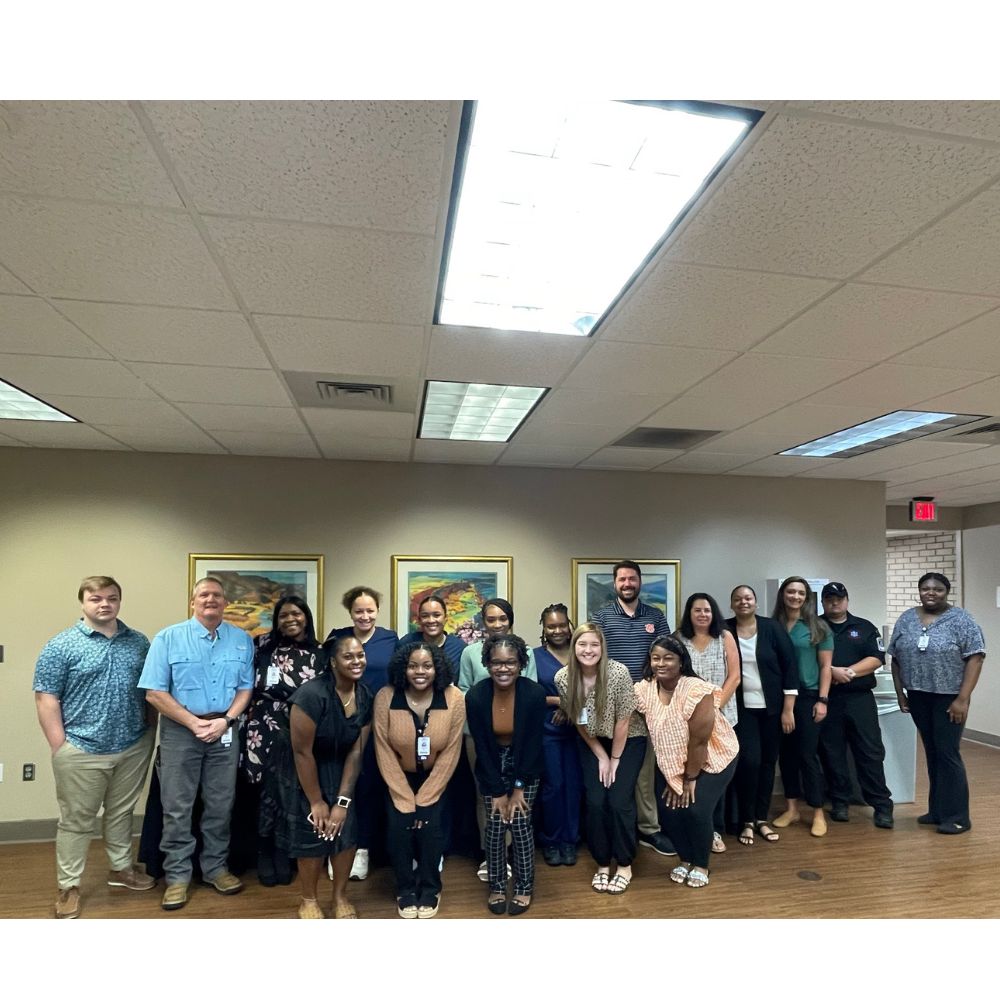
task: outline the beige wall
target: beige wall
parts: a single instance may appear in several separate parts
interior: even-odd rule
[[[980,681],[972,697],[967,725],[968,729],[1000,737],[1000,674],[997,669],[1000,653],[1000,610],[997,606],[997,589],[1000,585],[1000,526],[966,529],[962,534],[962,546],[965,590],[963,604],[984,631],[987,654]]]
[[[0,717],[0,759],[6,767],[0,790],[0,820],[42,819],[56,815],[47,749],[35,722],[31,689],[34,659],[44,641],[78,617],[76,591],[82,575],[105,572],[120,578],[124,589],[122,619],[149,634],[185,616],[188,552],[322,552],[326,557],[325,627],[346,622],[337,597],[353,583],[367,583],[389,594],[391,553],[512,555],[518,632],[534,641],[539,608],[555,600],[569,601],[571,557],[618,556],[682,559],[681,593],[707,589],[724,601],[734,583],[749,582],[763,592],[763,580],[795,573],[845,580],[856,612],[881,623],[885,610],[885,509],[882,483],[434,465],[413,465],[0,448],[0,559],[7,593],[0,625],[0,643],[7,647]],[[19,781],[22,762],[38,763],[38,779],[30,784]]]

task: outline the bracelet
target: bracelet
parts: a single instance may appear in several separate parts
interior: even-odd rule
[[[698,776],[690,777],[685,772],[684,777],[685,782],[692,782],[697,781]]]
[[[338,807],[347,808],[351,805],[352,799],[346,796],[338,795],[336,801],[334,805]]]

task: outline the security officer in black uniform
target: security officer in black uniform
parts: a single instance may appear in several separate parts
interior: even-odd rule
[[[893,803],[885,779],[883,763],[885,756],[873,690],[876,686],[875,672],[886,660],[880,632],[873,623],[848,613],[848,591],[841,582],[829,582],[822,588],[823,617],[834,636],[833,675],[827,715],[822,727],[820,749],[830,790],[831,820],[848,822],[848,804],[853,796],[846,749],[850,745],[863,798],[874,810],[874,826],[885,829],[893,828]]]

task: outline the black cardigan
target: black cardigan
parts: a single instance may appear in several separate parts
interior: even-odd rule
[[[545,692],[541,685],[520,675],[515,683],[513,731],[511,747],[513,751],[513,777],[528,785],[541,776],[543,769],[543,729],[547,709]],[[471,687],[465,697],[467,721],[476,749],[475,773],[480,793],[496,798],[507,794],[500,770],[500,747],[493,734],[493,703],[494,685],[491,678],[486,678]]]
[[[793,645],[784,627],[777,621],[757,615],[756,654],[767,714],[774,715],[782,711],[785,690],[797,690],[799,682],[797,664]],[[735,617],[726,620],[725,626],[734,636],[740,656],[741,674],[742,670],[742,654],[740,650]],[[738,708],[743,711],[742,684],[736,691]]]

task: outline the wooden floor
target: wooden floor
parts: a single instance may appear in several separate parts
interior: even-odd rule
[[[1000,835],[1000,750],[968,743],[963,748],[972,790],[973,831],[957,837],[940,836],[933,828],[917,826],[916,817],[925,810],[926,783],[922,758],[918,760],[918,804],[897,805],[895,831],[874,829],[869,808],[852,806],[849,824],[830,823],[827,838],[813,839],[804,824],[782,832],[781,842],[745,848],[727,836],[728,852],[713,857],[711,885],[700,891],[672,884],[666,876],[675,861],[642,848],[634,864],[634,882],[620,898],[596,895],[589,887],[593,864],[584,850],[576,867],[548,868],[539,857],[533,907],[519,922],[542,918],[659,918],[682,917],[743,918],[885,918],[1000,917]],[[294,918],[299,897],[295,886],[263,888],[249,872],[244,893],[224,898],[205,885],[196,887],[186,908],[168,914],[159,907],[161,888],[141,893],[106,886],[106,862],[100,841],[93,842],[82,887],[82,917],[179,920],[206,918]],[[47,843],[0,845],[0,918],[51,918],[55,892],[53,844]],[[442,904],[437,918],[472,918],[510,922],[485,911],[486,887],[475,878],[475,863],[465,858],[446,860]],[[396,918],[390,871],[380,867],[364,882],[351,884],[350,895],[362,918]],[[802,874],[814,873],[819,879],[803,879]]]

